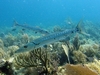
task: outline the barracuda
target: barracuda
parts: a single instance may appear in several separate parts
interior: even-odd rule
[[[33,27],[25,25],[18,24],[15,20],[14,22],[14,26],[18,26],[26,29],[34,31],[35,33],[39,33],[47,35],[48,33],[49,35],[49,32],[38,27]]]
[[[56,42],[61,40],[64,39],[65,36],[76,33],[77,32],[79,32],[80,34],[81,30],[79,26],[80,24],[79,22],[75,29],[67,30],[60,32],[49,34],[45,36],[38,38],[27,44],[18,49],[15,53],[26,52],[26,51],[30,51],[43,46],[48,44]]]

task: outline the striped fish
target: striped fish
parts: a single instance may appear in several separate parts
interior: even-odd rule
[[[75,29],[63,30],[65,31],[60,32],[52,33],[42,37],[38,38],[27,44],[18,49],[15,53],[26,52],[27,51],[31,51],[38,48],[46,45],[52,43],[62,40],[66,37],[65,36],[76,33],[77,32],[81,33],[80,22],[79,22],[77,26],[76,25]]]
[[[18,26],[23,28],[26,29],[34,31],[35,33],[39,33],[47,35],[48,33],[49,35],[49,32],[38,27],[33,27],[25,25],[18,24],[15,20],[14,22],[14,26]]]

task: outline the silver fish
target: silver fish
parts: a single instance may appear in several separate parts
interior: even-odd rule
[[[18,24],[15,20],[14,22],[14,26],[18,26],[26,29],[32,30],[36,33],[38,33],[45,34],[45,35],[49,34],[49,32],[38,27],[33,27],[25,25]]]
[[[27,51],[31,51],[38,48],[48,44],[56,42],[61,40],[65,38],[65,36],[78,32],[80,33],[81,31],[80,26],[79,28],[80,22],[76,27],[75,29],[66,30],[64,31],[55,33],[49,34],[45,36],[38,38],[27,44],[18,49],[15,53],[26,52]]]

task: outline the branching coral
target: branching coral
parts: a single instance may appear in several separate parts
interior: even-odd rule
[[[11,34],[7,34],[9,35],[6,35],[5,39],[3,40],[4,42],[4,46],[7,47],[13,45],[15,41],[15,37]]]
[[[68,55],[66,49],[65,51],[63,47],[62,48],[62,43],[61,42],[57,42],[52,45],[53,49],[52,47],[52,53],[54,53],[55,51],[56,58],[59,58],[60,62],[59,64],[62,65],[67,62],[69,63],[69,59],[67,58]],[[64,43],[63,45],[66,47]],[[65,52],[66,51],[66,54]],[[66,55],[67,53],[67,56]]]
[[[5,52],[1,47],[0,49],[0,59],[5,58],[7,58],[5,57],[7,56]]]
[[[73,43],[73,46],[74,50],[78,50],[80,46],[80,43],[79,38],[80,37],[76,36],[75,37],[72,43]]]
[[[26,44],[27,42],[28,44],[29,40],[28,34],[23,34],[21,39],[22,43]]]
[[[93,57],[97,57],[95,58],[100,59],[100,55],[99,52],[100,54],[100,49],[99,45],[93,42],[89,44],[81,44],[77,35],[74,39],[74,41],[72,41],[72,45],[70,42],[64,42],[66,43],[69,50],[69,55],[70,63],[76,64],[77,63],[86,63],[88,60],[89,62],[93,61]]]
[[[86,61],[86,57],[88,57],[80,51],[73,51],[73,57],[72,57],[74,61],[74,63],[83,63],[83,65]]]
[[[92,74],[97,75],[94,72],[89,69],[90,67],[91,68],[99,73],[100,72],[99,67],[100,69],[99,61],[96,61],[93,63],[86,64],[89,68],[85,67],[87,66],[77,65],[71,65],[73,62],[73,64],[77,64],[81,63],[83,64],[88,61],[86,60],[92,58],[95,56],[96,56],[98,60],[100,57],[100,53],[99,55],[100,50],[99,46],[96,44],[91,43],[93,44],[88,45],[89,43],[85,40],[82,42],[81,43],[83,37],[82,37],[80,42],[80,38],[77,36],[76,35],[72,41],[71,39],[72,39],[70,35],[70,40],[69,42],[67,39],[61,40],[63,41],[57,42],[49,45],[48,44],[46,48],[42,48],[36,49],[30,52],[18,54],[19,55],[15,55],[13,64],[14,62],[15,69],[22,71],[22,70],[18,69],[21,67],[22,69],[24,66],[24,69],[23,69],[26,75],[30,73],[31,74],[32,74],[34,70],[35,75],[42,74],[47,74],[51,75],[56,74],[59,64],[59,62],[61,66],[62,65],[70,60],[70,64],[67,65],[62,68],[63,72],[63,74],[60,69],[60,71],[58,71],[62,73],[57,73],[59,74],[57,75],[80,75],[87,75]],[[18,49],[18,47],[19,47],[33,40],[34,39],[38,38],[38,36],[31,35],[31,33],[24,33],[23,31],[21,35],[21,31],[19,34],[13,36],[13,34],[12,33],[5,36],[5,38],[1,40],[0,38],[0,56],[1,60],[2,58],[6,60],[6,62],[2,63],[4,64],[0,63],[0,69],[3,69],[1,65],[6,65],[6,63],[9,67],[7,59],[4,58],[6,57],[4,56],[9,55],[11,58],[14,53],[14,51]],[[56,32],[62,31],[62,29],[60,27],[56,26],[53,31]],[[7,53],[3,51],[5,50],[3,49],[7,50]],[[3,70],[0,71],[4,72]],[[7,68],[8,67],[4,68],[7,69]],[[68,56],[68,61],[67,59]],[[83,72],[85,71],[86,73]],[[67,58],[66,56],[67,54]],[[39,36],[40,38],[40,35]]]
[[[48,72],[48,67],[49,69],[52,65],[53,68],[53,64],[47,51],[47,50],[44,49],[43,51],[41,48],[37,48],[39,49],[36,49],[30,52],[26,53],[22,53],[17,55],[14,60],[15,66],[18,67],[16,66],[23,67],[31,67],[40,68],[41,66],[41,73],[43,73],[47,74]]]
[[[45,54],[41,53],[41,49],[40,48],[35,50],[34,50],[28,53],[24,53],[18,54],[16,58],[15,57],[15,62],[19,65],[17,66],[30,67],[36,67],[41,65],[41,62],[44,62],[43,55]],[[40,62],[40,60],[41,60],[41,61]]]
[[[79,49],[82,53],[83,52],[89,59],[91,57],[92,58],[96,56],[99,60],[100,56],[100,53],[99,55],[100,50],[99,49],[99,45],[95,43],[91,44],[85,44],[80,46]]]
[[[15,54],[14,53],[18,48],[19,50],[19,47],[14,45],[13,46],[9,46],[7,49],[7,53],[11,56]]]
[[[74,40],[71,45],[70,42],[65,42],[67,46],[67,47],[69,50],[69,57],[70,63],[76,64],[77,63],[85,63],[86,61],[87,56],[83,53],[81,52],[79,48],[80,46],[80,44],[78,36],[77,35],[74,39]]]

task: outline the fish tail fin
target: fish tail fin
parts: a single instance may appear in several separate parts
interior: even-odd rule
[[[15,19],[14,22],[13,27],[18,25],[17,21]]]
[[[83,31],[82,30],[81,26],[83,22],[84,21],[80,20],[76,27],[76,32],[81,33],[81,34],[86,36],[90,36],[91,35]]]
[[[75,29],[76,29],[77,32],[82,33],[81,24],[82,24],[82,20],[80,20]]]

